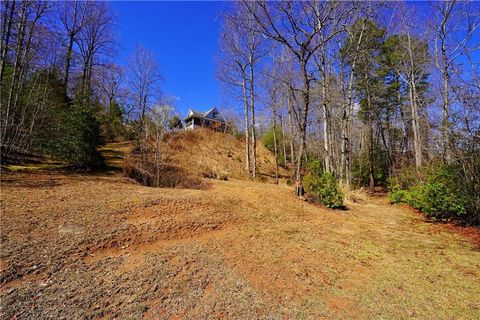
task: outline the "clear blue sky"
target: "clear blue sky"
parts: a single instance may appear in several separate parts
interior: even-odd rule
[[[221,22],[219,16],[219,12],[228,5],[221,2],[129,2],[122,1],[111,4],[117,16],[117,32],[121,48],[119,55],[121,61],[125,62],[131,54],[137,43],[154,52],[165,80],[161,83],[162,91],[165,95],[178,97],[175,106],[178,113],[184,115],[189,108],[204,110],[221,104],[220,84],[216,79],[216,65],[214,60],[217,49]]]

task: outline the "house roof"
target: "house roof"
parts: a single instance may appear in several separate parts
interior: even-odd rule
[[[214,107],[204,112],[200,112],[192,109],[189,109],[188,113],[184,121],[188,121],[192,118],[207,118],[210,120],[216,121],[225,122],[226,120],[220,113],[217,108]],[[215,115],[213,115],[213,111],[217,111]]]

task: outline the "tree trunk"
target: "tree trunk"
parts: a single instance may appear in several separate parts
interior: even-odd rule
[[[65,73],[64,78],[64,93],[66,97],[68,94],[68,85],[70,72],[71,64],[71,59],[72,55],[74,38],[74,34],[70,33],[68,43],[66,55]]]
[[[276,125],[276,113],[275,108],[274,106],[273,117],[273,129],[274,147],[275,165],[275,179],[277,185],[279,181],[278,172],[278,149],[277,144]]]
[[[4,70],[5,66],[6,59],[9,49],[9,45],[11,32],[11,28],[13,24],[13,17],[14,13],[15,1],[8,1],[4,3],[6,7],[5,10],[5,14],[3,18],[4,19],[2,29],[1,49],[0,68],[0,87],[2,87],[3,83]],[[10,13],[7,17],[8,7],[9,2],[10,4],[11,2]],[[0,105],[2,103],[0,100]]]
[[[249,89],[250,96],[250,100],[251,120],[252,124],[251,127],[252,149],[252,177],[255,178],[256,176],[256,169],[257,165],[256,160],[256,146],[257,142],[256,139],[255,116],[255,101],[254,82],[254,78],[253,61],[252,63],[251,61],[249,71],[250,69],[250,91]]]
[[[306,149],[306,131],[308,114],[310,101],[310,83],[308,77],[308,72],[306,66],[306,62],[302,60],[301,64],[301,68],[303,79],[303,89],[302,93],[304,106],[300,128],[300,149],[297,156],[296,179],[301,182],[302,180],[301,172],[303,155]]]
[[[446,7],[446,11],[442,21],[440,38],[441,42],[441,56],[443,61],[442,78],[442,135],[443,155],[446,162],[450,163],[452,159],[451,149],[450,130],[450,122],[449,115],[450,117],[449,94],[449,78],[448,57],[446,49],[447,25],[447,21],[449,17],[449,13],[453,7],[454,2],[449,3],[445,4],[451,7]]]
[[[406,151],[408,147],[408,133],[406,121],[407,123],[407,121],[404,113],[402,99],[400,88],[398,87],[396,91],[397,95],[397,100],[398,106],[400,113],[401,123],[402,135],[402,139],[400,151],[401,155],[403,155]],[[397,83],[399,83],[399,80],[397,76]]]
[[[369,156],[369,185],[373,192],[375,186],[374,169],[374,150],[373,127],[373,118],[372,114],[373,110],[373,106],[371,102],[371,98],[369,86],[367,77],[369,76],[365,72],[366,88],[367,105],[368,109],[367,114],[368,118],[368,122],[369,150],[368,154]]]
[[[242,84],[243,93],[244,107],[244,112],[245,134],[245,162],[246,160],[245,168],[247,176],[247,177],[251,177],[250,158],[250,138],[249,131],[250,133],[249,120],[249,109],[247,93],[246,82],[244,77]]]
[[[292,166],[293,167],[295,160],[294,140],[294,130],[292,112],[291,107],[292,109],[291,98],[290,93],[287,100],[287,107],[289,124],[290,138],[290,162]]]
[[[350,111],[350,105],[353,104],[353,70],[351,73],[349,83],[347,91],[348,101],[344,106],[342,114],[341,129],[342,142],[341,143],[341,158],[340,171],[341,179],[348,188],[351,182],[350,179],[350,142],[349,133]],[[350,83],[351,80],[352,86]]]
[[[447,163],[450,163],[452,159],[450,141],[450,121],[449,116],[450,118],[449,101],[449,80],[448,71],[446,67],[442,76],[443,79],[442,94],[442,139],[443,151],[444,157]]]
[[[1,145],[5,148],[3,156],[8,156],[10,149],[13,143],[12,138],[11,131],[14,125],[13,112],[14,93],[16,93],[17,85],[19,81],[19,78],[22,73],[22,65],[21,61],[24,42],[26,22],[26,8],[28,3],[24,2],[21,4],[22,8],[18,22],[18,28],[17,45],[15,51],[15,59],[12,74],[5,115],[4,116],[4,127],[1,136]]]
[[[380,114],[376,113],[377,117],[377,122],[378,122],[380,138],[381,138],[383,146],[387,156],[387,165],[389,178],[391,175],[391,169],[393,161],[392,158],[391,154],[391,150],[389,141],[387,141],[385,134],[385,130],[382,119],[381,120]],[[387,114],[387,132],[389,132],[388,126],[389,120]]]
[[[280,122],[282,134],[282,139],[283,157],[283,166],[286,167],[287,165],[287,156],[286,147],[285,132],[283,122],[283,117],[284,116],[280,115]]]
[[[160,182],[159,184],[160,178],[160,135],[157,127],[156,142],[156,156],[155,154],[156,162],[156,187],[160,187]]]
[[[331,125],[330,116],[330,110],[327,101],[327,89],[326,64],[325,49],[322,45],[322,54],[321,59],[322,61],[320,70],[322,75],[321,88],[321,94],[323,114],[324,114],[323,121],[324,147],[324,153],[325,151],[324,160],[325,171],[330,172],[332,171],[332,154],[330,138],[331,138],[331,132],[330,123]]]
[[[411,102],[412,124],[414,144],[415,162],[417,168],[422,167],[422,147],[420,130],[419,123],[419,119],[418,110],[416,102],[415,91],[415,84],[410,82],[409,87],[409,93]]]
[[[359,55],[355,54],[352,61],[351,66],[348,83],[347,90],[347,102],[344,106],[342,114],[342,126],[341,133],[342,137],[341,150],[341,165],[342,179],[349,189],[351,182],[351,141],[350,136],[351,132],[350,127],[350,117],[353,112],[354,104],[354,92],[353,88],[354,84],[354,77],[356,70],[356,65],[358,56]],[[367,24],[363,23],[356,45],[356,52],[360,51],[360,46],[362,42],[364,30]]]
[[[422,148],[419,119],[418,111],[416,87],[416,81],[414,71],[415,69],[410,33],[407,31],[408,48],[408,52],[410,60],[410,64],[409,79],[408,83],[409,85],[409,92],[411,105],[412,121],[413,136],[414,140],[414,145],[415,163],[417,168],[422,167]]]

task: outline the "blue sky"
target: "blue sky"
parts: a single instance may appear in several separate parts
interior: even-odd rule
[[[154,52],[161,69],[162,74],[165,78],[161,86],[163,94],[178,97],[175,105],[176,111],[183,115],[190,108],[199,110],[221,105],[220,84],[215,77],[216,69],[215,59],[221,24],[219,13],[227,4],[220,2],[133,2],[121,1],[111,3],[117,17],[117,32],[121,48],[119,55],[122,62],[126,61],[137,43]]]
[[[117,34],[121,49],[119,53],[120,62],[125,63],[132,52],[136,44],[140,44],[154,52],[165,80],[161,86],[164,95],[176,97],[175,108],[178,113],[184,116],[189,108],[201,110],[206,110],[214,106],[221,107],[225,104],[225,96],[221,94],[221,84],[216,78],[216,65],[215,61],[221,24],[220,12],[229,6],[229,2],[209,1],[172,1],[168,2],[160,1],[116,1],[110,2],[117,17]],[[429,4],[420,2],[419,10],[424,13]]]

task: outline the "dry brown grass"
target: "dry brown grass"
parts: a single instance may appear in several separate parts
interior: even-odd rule
[[[110,319],[216,319],[479,319],[480,315],[480,248],[461,232],[447,226],[425,223],[420,216],[408,208],[390,205],[385,197],[373,196],[358,190],[345,190],[347,210],[331,210],[299,200],[289,187],[234,179],[235,174],[242,174],[243,166],[233,157],[243,154],[242,143],[234,138],[203,130],[191,133],[183,131],[168,141],[172,156],[169,160],[171,179],[214,177],[208,190],[165,188],[150,188],[134,183],[118,174],[88,174],[48,171],[9,173],[2,176],[2,189],[0,229],[0,319],[63,319],[67,318]],[[261,168],[263,179],[272,179],[273,163],[263,162]],[[114,156],[115,163],[124,162],[115,152],[117,147],[108,145],[103,152]],[[178,187],[186,181],[169,181],[168,175],[165,183]],[[260,156],[265,160],[270,154]]]
[[[365,189],[362,188],[358,189],[352,189],[352,188],[345,185],[340,184],[340,188],[344,196],[344,200],[345,204],[349,205],[350,204],[366,204],[368,196],[368,194]]]
[[[194,175],[223,180],[230,179],[245,179],[245,145],[243,139],[238,139],[231,135],[200,128],[192,131],[185,131],[176,133],[169,138],[167,143],[168,156],[169,162],[183,168]],[[273,182],[275,173],[275,159],[271,152],[260,143],[257,146],[257,174],[268,182]],[[284,178],[288,176],[287,171],[280,169],[280,175]]]
[[[221,180],[238,179],[246,179],[245,168],[245,158],[244,141],[236,138],[231,135],[200,128],[192,131],[173,132],[166,136],[161,148],[165,158],[162,165],[160,187],[202,188],[206,186],[204,178]],[[153,163],[145,165],[131,151],[125,160],[124,168],[126,175],[149,187],[154,184]],[[275,163],[273,154],[259,143],[257,147],[257,179],[264,182],[273,182],[275,177]],[[282,179],[288,178],[288,172],[280,167],[280,175]]]
[[[207,181],[196,175],[193,175],[185,170],[181,167],[167,164],[162,164],[158,181],[152,169],[156,166],[151,162],[146,164],[138,160],[139,159],[130,154],[124,160],[124,167],[123,169],[126,176],[146,186],[150,186],[168,188],[206,189],[208,185]]]
[[[288,186],[236,180],[223,181],[213,180],[210,190],[151,188],[132,183],[118,175],[88,175],[51,173],[15,173],[2,176],[1,263],[0,317],[30,319],[99,318],[168,319],[172,318],[201,319],[223,318],[240,319],[478,319],[480,314],[480,250],[469,239],[440,225],[426,223],[415,213],[402,207],[391,206],[384,197],[367,197],[366,205],[352,204],[344,211],[330,210],[299,200]]]

